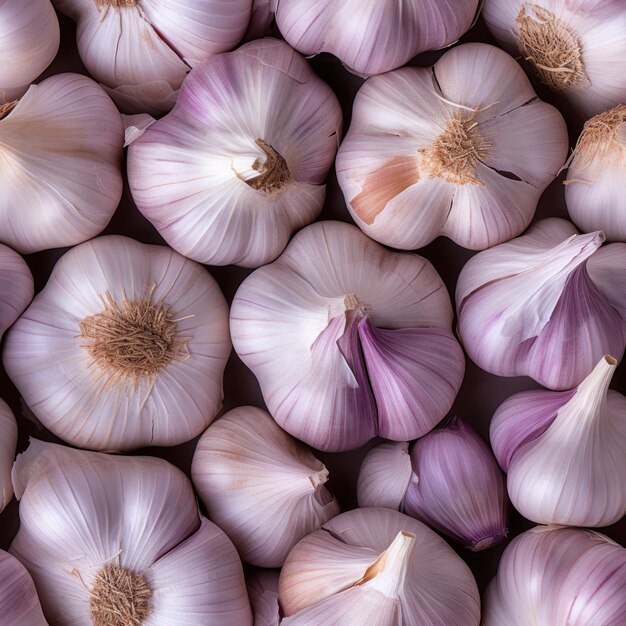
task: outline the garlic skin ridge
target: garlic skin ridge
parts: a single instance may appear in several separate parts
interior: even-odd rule
[[[50,0],[3,0],[0,9],[0,56],[2,63],[0,70],[0,119],[3,105],[21,97],[27,90],[31,83],[50,65],[57,53],[60,41],[60,33],[58,20]]]
[[[608,241],[619,241],[626,242],[626,178],[623,174],[626,170],[626,104],[621,104],[611,109],[599,114],[587,121],[579,138],[571,161],[568,166],[567,177],[565,181],[565,198],[568,212],[573,222],[584,232],[602,230],[606,235]]]
[[[534,624],[578,626],[623,624],[626,617],[626,597],[623,592],[626,585],[626,550],[604,535],[590,530],[551,526],[538,526],[516,537],[507,547],[500,561],[497,574],[487,588],[483,606],[483,626],[529,626],[528,616],[533,615]]]
[[[217,283],[204,268],[166,247],[142,244],[129,238],[115,236],[100,237],[73,248],[56,263],[48,283],[7,334],[3,357],[6,371],[37,418],[53,433],[76,446],[102,450],[129,450],[150,445],[174,445],[190,440],[205,429],[221,408],[223,393],[223,373],[231,348],[228,327],[228,307]]]
[[[10,408],[4,401],[0,399],[0,514],[11,500],[13,496],[13,488],[11,482],[11,471],[15,457],[18,434],[17,424],[14,416]]]
[[[313,3],[308,0],[274,0],[277,26],[288,43],[306,56],[327,52],[339,58],[349,71],[361,75],[370,75],[383,73],[403,65],[419,53],[444,47],[453,43],[470,28],[479,5],[479,0],[382,0],[365,6],[358,0],[346,0],[339,2],[332,0],[319,0]]]
[[[0,244],[0,339],[6,331],[11,326],[32,300],[34,293],[34,280],[29,268],[22,257],[7,246]]]
[[[512,503],[524,517],[539,523],[592,527],[607,526],[621,519],[626,513],[626,485],[622,479],[626,470],[626,396],[608,388],[618,362],[607,354],[601,359],[592,372],[576,389],[570,392],[523,392],[510,398],[496,411],[491,426],[492,446],[501,465],[507,472],[507,486]]]
[[[544,386],[556,390],[570,390],[585,378],[604,354],[610,354],[620,361],[626,341],[626,288],[620,268],[626,268],[626,244],[616,243],[601,247],[605,237],[601,231],[579,235],[571,223],[557,218],[549,218],[532,225],[523,236],[480,253],[467,262],[457,280],[456,296],[459,337],[470,358],[482,369],[499,376],[529,376]]]
[[[328,624],[378,624],[382,626],[408,626],[439,623],[477,626],[480,622],[480,599],[476,583],[468,567],[442,539],[420,522],[398,512],[380,508],[365,508],[346,512],[327,522],[321,529],[306,537],[293,548],[281,571],[279,582],[279,600],[286,618],[280,623],[286,626]]]
[[[190,482],[182,472],[164,460],[150,457],[124,457],[76,450],[31,439],[29,449],[18,457],[13,470],[13,484],[20,503],[20,527],[9,551],[24,564],[34,579],[47,620],[60,626],[84,624],[140,624],[146,626],[185,624],[192,626],[252,626],[252,618],[240,559],[233,545],[218,527],[200,516]]]
[[[133,197],[139,209],[153,224],[171,247],[186,256],[204,264],[256,267],[269,263],[281,253],[293,233],[314,220],[322,209],[326,192],[325,180],[335,157],[342,127],[341,107],[334,93],[313,71],[306,60],[282,41],[268,38],[246,44],[233,52],[214,56],[194,69],[184,82],[175,108],[169,115],[148,127],[129,147],[128,176]]]
[[[352,225],[325,220],[311,225],[297,233],[276,262],[256,270],[239,286],[231,308],[231,332],[236,352],[258,379],[268,411],[285,431],[319,450],[343,451],[357,448],[376,436],[400,441],[421,436],[433,428],[450,409],[464,375],[464,357],[451,331],[452,311],[446,288],[430,262],[416,255],[388,251],[372,241]]]
[[[351,124],[336,158],[337,177],[352,218],[367,235],[386,245],[409,250],[423,247],[439,236],[446,236],[465,248],[481,250],[509,240],[522,232],[531,221],[541,194],[558,173],[567,156],[568,138],[566,124],[557,109],[539,99],[519,65],[501,49],[483,43],[467,43],[450,49],[430,68],[405,67],[367,80],[356,95]]]
[[[626,55],[626,8],[621,0],[485,0],[482,15],[491,34],[512,56],[525,58],[533,75],[568,101],[587,118],[626,101],[626,77],[623,71],[623,60]]]
[[[32,87],[0,117],[0,240],[24,255],[51,248],[75,245],[95,236],[107,226],[119,203],[123,186],[121,166],[124,131],[120,114],[104,91],[92,80],[79,74],[66,73],[53,76]]]
[[[155,115],[166,113],[175,103],[178,89],[189,70],[212,55],[233,48],[243,36],[250,19],[252,0],[102,0],[53,0],[54,7],[77,22],[77,47],[81,59],[90,73],[103,87],[124,113],[149,113]]]
[[[210,517],[229,537],[245,562],[262,567],[280,567],[291,549],[300,539],[314,531],[340,512],[338,503],[325,486],[329,473],[323,464],[305,447],[282,430],[267,412],[254,407],[239,407],[228,412],[206,430],[200,438],[192,462],[192,481]]]
[[[0,612],[3,622],[6,626],[49,626],[44,617],[35,586],[27,570],[15,557],[0,549]]]

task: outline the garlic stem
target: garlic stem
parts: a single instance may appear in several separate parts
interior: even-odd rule
[[[314,490],[317,490],[319,486],[323,485],[327,482],[329,477],[329,473],[328,469],[323,465],[321,470],[309,476],[309,480]]]
[[[597,419],[607,414],[606,407],[608,390],[617,365],[617,361],[612,355],[605,355],[600,360],[591,373],[579,386],[575,395],[570,402],[571,404],[581,401],[586,410],[579,412],[580,417],[587,423],[592,424]],[[558,415],[555,422],[559,421]],[[563,412],[566,416],[568,412]]]
[[[0,104],[0,120],[1,120],[8,116],[13,109],[14,109],[18,102],[18,100],[15,100],[6,102]]]
[[[255,143],[265,152],[266,157],[263,161],[258,157],[251,167],[259,173],[258,176],[246,181],[249,186],[256,190],[263,191],[269,193],[277,191],[287,184],[291,179],[291,174],[284,158],[270,145],[265,141],[261,139],[257,139]]]

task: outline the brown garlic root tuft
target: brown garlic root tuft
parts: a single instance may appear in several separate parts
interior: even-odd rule
[[[246,181],[248,185],[254,189],[270,193],[281,189],[291,178],[291,174],[284,158],[270,145],[260,138],[255,142],[266,154],[267,156],[263,163],[258,158],[252,166],[254,170],[260,172],[259,176]]]

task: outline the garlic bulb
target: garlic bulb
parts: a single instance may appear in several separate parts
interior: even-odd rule
[[[573,157],[568,167],[565,194],[567,209],[572,220],[583,231],[603,230],[609,241],[626,241],[626,161],[626,104],[621,104],[616,107],[600,114],[587,121],[576,145]]]
[[[353,72],[368,75],[378,74],[400,67],[419,53],[444,47],[454,42],[470,28],[479,4],[478,0],[386,0],[364,3],[359,0],[346,0],[339,2],[332,0],[277,0],[276,17],[278,27],[289,44],[307,56],[329,51]]]
[[[489,29],[496,40],[514,56],[520,56],[530,64],[536,77],[554,91],[561,94],[587,117],[599,113],[626,101],[626,76],[623,70],[623,61],[626,54],[626,4],[621,0],[485,0],[482,14]]]
[[[458,541],[473,551],[484,550],[503,541],[507,533],[507,499],[504,479],[490,450],[478,435],[467,424],[456,416],[412,444],[410,454],[408,443],[383,443],[369,451],[362,464],[357,487],[358,502],[361,507],[382,506],[399,510],[427,524]]]
[[[416,255],[391,252],[376,244],[351,225],[330,221],[316,223],[297,233],[277,261],[254,272],[240,285],[231,308],[231,331],[236,352],[257,377],[270,414],[284,430],[319,450],[341,451],[357,448],[376,436],[394,440],[413,439],[431,430],[451,407],[464,375],[464,356],[451,331],[452,310],[446,288],[430,262]]]
[[[170,110],[176,101],[177,90],[190,69],[212,55],[233,48],[243,36],[250,19],[252,0],[119,0],[52,0],[55,7],[77,22],[77,43],[79,56],[92,76],[100,82],[124,113],[142,113],[162,114]]]
[[[0,613],[3,626],[49,626],[44,617],[34,584],[28,572],[16,558],[0,549]]]
[[[550,218],[534,224],[524,236],[475,255],[464,267],[457,282],[456,295],[459,336],[470,358],[485,371],[501,376],[529,376],[550,389],[569,389],[580,383],[604,354],[611,354],[620,360],[626,340],[626,286],[621,268],[626,268],[626,244],[616,243],[600,248],[605,236],[601,231],[580,235],[570,223],[560,219]]]
[[[0,399],[0,513],[4,509],[13,497],[13,490],[11,482],[11,472],[16,450],[18,431],[16,421],[11,410],[5,402]]]
[[[538,526],[515,538],[505,551],[500,562],[497,575],[489,585],[484,601],[483,626],[529,626],[533,624],[549,626],[617,626],[626,623],[626,550],[603,535],[593,531],[578,529]]]
[[[34,282],[29,267],[21,256],[8,247],[0,244],[0,338],[16,320],[33,298],[34,292]]]
[[[123,457],[76,450],[31,439],[30,447],[16,461],[13,473],[14,492],[20,501],[20,528],[9,550],[26,566],[33,578],[47,619],[55,625],[162,626],[177,624],[204,626],[243,626],[252,624],[241,563],[233,545],[219,528],[199,515],[191,484],[182,472],[164,460],[150,457]]]
[[[567,392],[533,391],[516,394],[500,406],[493,419],[491,427],[492,446],[502,467],[507,471],[508,492],[514,505],[527,519],[542,523],[592,527],[610,525],[626,515],[626,482],[622,479],[626,473],[626,397],[608,388],[617,364],[613,357],[605,355],[592,372],[575,390]]]
[[[236,264],[246,267],[256,267],[270,262],[282,252],[292,233],[313,220],[321,210],[325,195],[325,178],[333,163],[341,131],[342,116],[339,102],[330,88],[317,77],[304,59],[283,42],[272,38],[248,43],[232,53],[215,56],[195,69],[184,82],[176,107],[168,116],[148,128],[129,148],[128,172],[131,189],[137,206],[175,250],[199,262],[214,265]]]
[[[377,241],[401,249],[420,249],[442,234],[465,248],[483,249],[518,236],[531,221],[541,194],[558,173],[567,156],[568,138],[564,120],[556,109],[538,99],[522,70],[510,56],[495,47],[479,43],[468,43],[456,47],[445,53],[432,68],[405,68],[367,80],[356,96],[351,125],[337,155],[337,176],[351,214],[360,228]]]
[[[221,408],[223,372],[230,352],[227,304],[218,286],[205,269],[164,246],[149,246],[121,236],[107,236],[92,240],[70,250],[57,263],[47,284],[8,334],[3,356],[5,368],[31,410],[47,429],[76,446],[104,450],[126,450],[151,445],[175,445],[191,439],[203,431]]]
[[[30,253],[50,248],[74,245],[95,236],[106,227],[119,203],[123,187],[121,165],[124,130],[120,115],[108,96],[94,81],[77,74],[67,73],[51,77],[31,87],[19,101],[10,103],[0,115],[0,240],[22,253]]]
[[[211,518],[232,540],[243,560],[260,567],[280,567],[291,549],[297,542],[339,513],[339,505],[325,486],[329,473],[322,463],[316,459],[308,449],[279,428],[269,414],[255,407],[239,407],[225,414],[200,437],[192,463],[192,477],[194,485]]]
[[[32,81],[44,71],[56,56],[60,41],[60,33],[58,20],[50,0],[3,0],[0,4],[0,57],[2,61],[0,68],[0,119],[3,105],[23,95]]]
[[[421,523],[401,513],[380,508],[350,510],[328,522],[319,530],[300,541],[290,553],[281,572],[279,583],[279,599],[286,618],[281,622],[282,626],[375,624],[379,626],[407,626],[437,624],[472,626],[480,623],[480,600],[475,581],[468,567],[443,540]]]
[[[280,611],[278,593],[279,570],[255,569],[246,575],[246,579],[248,594],[251,603],[254,620],[254,626],[279,626],[280,622]]]

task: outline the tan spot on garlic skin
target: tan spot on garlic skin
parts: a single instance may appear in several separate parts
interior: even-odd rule
[[[8,116],[11,112],[16,106],[19,100],[15,100],[13,101],[7,102],[0,104],[0,120],[1,120]]]
[[[111,7],[117,9],[126,8],[130,8],[136,6],[137,2],[136,0],[95,0],[96,7],[100,8],[104,8]]]
[[[518,45],[521,53],[527,61],[532,63],[540,81],[556,92],[587,83],[588,79],[583,66],[581,46],[578,40],[565,23],[560,20],[551,12],[539,6],[530,4],[522,6],[516,20],[519,29],[518,38]]]
[[[260,173],[257,177],[247,180],[247,184],[254,189],[269,193],[274,192],[279,190],[291,180],[291,174],[284,158],[270,145],[262,139],[258,139],[255,143],[265,152],[266,156],[265,160],[256,159],[252,166],[252,168]]]
[[[607,152],[617,148],[621,156],[624,152],[624,148],[617,138],[618,128],[626,122],[626,104],[621,104],[611,109],[597,115],[587,121],[577,142],[574,152],[576,156],[582,158],[583,164],[588,164],[600,153]]]
[[[144,577],[116,565],[107,564],[97,572],[90,594],[90,615],[94,626],[140,626],[150,613],[150,601],[151,592]]]
[[[351,206],[356,215],[366,224],[371,225],[377,216],[386,206],[392,200],[408,188],[417,183],[420,177],[417,158],[413,156],[400,156],[392,159],[370,174],[364,181],[361,188],[361,192],[352,199]]]

